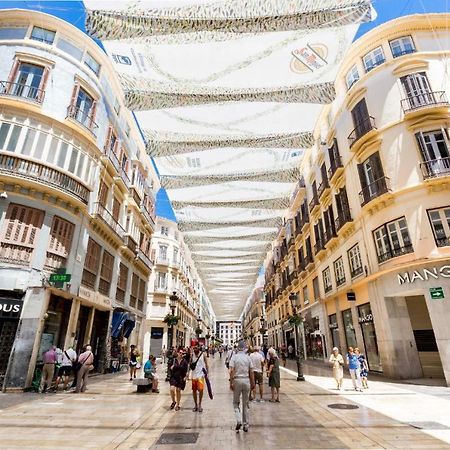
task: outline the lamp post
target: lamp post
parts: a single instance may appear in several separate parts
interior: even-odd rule
[[[263,315],[261,315],[260,320],[260,330],[262,343],[264,346],[265,342],[264,341],[266,336],[265,335],[267,331],[266,323],[265,319]]]
[[[202,321],[200,314],[197,318],[197,328],[196,330],[197,338],[200,338],[200,336],[202,332],[200,325]]]
[[[296,340],[297,341],[296,350],[297,375],[297,381],[306,381],[303,374],[302,359],[303,358],[302,351],[300,350],[303,346],[301,343],[302,336],[299,336],[298,327],[299,323],[301,322],[301,318],[299,313],[297,313],[298,301],[299,301],[298,294],[294,293],[289,294],[289,299],[291,303],[294,315],[295,321],[294,320]]]
[[[253,346],[253,336],[254,338],[253,330],[253,326],[251,326],[250,329],[250,345]]]
[[[171,315],[175,317],[175,313],[176,305],[179,299],[174,290],[173,293],[169,298],[170,302]],[[170,344],[168,348],[171,349],[173,345],[174,330],[174,326],[172,322],[169,328],[170,334],[170,341],[169,339]]]

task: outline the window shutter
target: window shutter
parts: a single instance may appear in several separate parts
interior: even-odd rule
[[[113,130],[111,124],[108,128],[107,135],[104,148],[105,150],[105,152],[107,152],[109,151],[112,137]]]
[[[94,125],[96,113],[98,101],[94,100],[91,108],[90,115],[90,126],[92,127],[93,123]]]
[[[366,176],[364,170],[363,164],[358,164],[357,167],[361,185],[362,189],[366,188],[367,186],[367,181]]]
[[[426,146],[424,141],[422,132],[419,132],[415,134],[416,139],[419,145],[419,146],[423,160],[426,161],[429,159],[427,153]]]
[[[16,78],[18,70],[20,66],[20,59],[19,61],[16,57],[13,64],[7,81],[9,82],[7,83],[13,83]],[[11,90],[11,85],[10,88]]]
[[[39,87],[40,91],[38,93],[38,101],[42,102],[44,98],[45,94],[45,90],[48,80],[50,72],[50,67],[46,66],[44,69],[43,75]]]
[[[385,176],[384,175],[384,174],[379,154],[378,152],[373,154],[370,157],[371,162],[373,165],[374,170],[375,174],[375,179],[377,180]]]
[[[79,91],[80,87],[78,83],[76,81],[73,89],[72,94],[70,105],[71,106],[75,106]]]
[[[34,248],[38,233],[42,226],[44,215],[44,211],[31,208],[16,204],[10,204],[7,213],[5,221],[6,225],[3,228],[3,232],[2,241],[26,247]]]
[[[102,206],[106,207],[107,202],[107,198],[108,188],[105,182],[104,181],[100,181],[100,184],[98,194],[98,201]]]
[[[70,252],[73,236],[74,228],[74,224],[71,223],[57,216],[55,216],[53,220],[48,248],[48,251],[66,258]]]
[[[119,222],[120,210],[120,206],[121,206],[119,201],[115,196],[113,199],[113,203],[112,214],[113,218],[118,222]]]

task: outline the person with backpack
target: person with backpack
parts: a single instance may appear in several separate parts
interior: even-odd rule
[[[192,372],[191,379],[192,377],[192,391],[195,407],[193,408],[193,412],[203,412],[202,405],[203,394],[205,383],[205,378],[203,370],[209,371],[208,370],[207,358],[205,358],[204,351],[200,352],[200,348],[195,345],[193,354],[190,365],[190,369]]]
[[[78,366],[77,383],[75,392],[77,393],[81,392],[85,392],[87,386],[88,374],[94,368],[93,364],[94,360],[94,354],[93,356],[91,345],[86,345],[86,351],[80,354],[78,360]]]

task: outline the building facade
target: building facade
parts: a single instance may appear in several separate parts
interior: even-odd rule
[[[243,338],[242,325],[240,321],[216,321],[216,334],[222,342],[222,345],[232,346],[238,341]]]
[[[292,195],[290,211],[266,261],[266,303],[270,344],[280,346],[283,342],[296,344],[294,333],[287,320],[292,311],[288,295],[294,292],[300,295],[303,344],[307,358],[326,358],[334,345],[345,351],[346,346],[358,346],[367,357],[370,369],[393,378],[444,378],[450,386],[450,336],[447,324],[450,318],[450,200],[449,80],[445,72],[449,50],[448,14],[404,16],[387,23],[366,34],[352,45],[336,79],[336,101],[323,109],[315,131],[316,145],[307,151],[301,167],[303,175]]]
[[[266,330],[264,288],[259,285],[264,283],[262,279],[260,284],[258,280],[257,285],[247,301],[240,319],[243,327],[243,336],[249,345],[254,346],[262,346],[267,340]]]
[[[145,151],[145,146],[131,113],[126,109],[120,84],[106,55],[93,41],[76,28],[54,17],[30,11],[4,10],[0,19],[0,172],[0,291],[2,310],[0,316],[0,380],[4,388],[30,387],[42,362],[42,352],[54,345],[62,349],[72,346],[78,351],[89,342],[93,348],[96,370],[101,372],[116,367],[130,343],[138,343],[145,314],[147,281],[151,271],[150,242],[154,227],[154,193],[158,187],[157,176]]]
[[[197,338],[196,329],[201,328],[203,338],[214,329],[215,317],[210,302],[206,295],[201,278],[197,272],[188,248],[184,242],[182,233],[179,232],[176,222],[157,216],[156,225],[156,230],[151,242],[151,256],[154,263],[154,269],[149,280],[147,316],[144,344],[144,355],[160,355],[163,349],[167,349],[171,346],[189,346],[192,339]],[[173,304],[174,315],[179,318],[177,325],[172,328],[163,321],[167,315],[171,313],[171,301],[170,296],[176,294],[177,299]]]

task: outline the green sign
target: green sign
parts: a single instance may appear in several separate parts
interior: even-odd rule
[[[444,292],[442,287],[437,287],[435,288],[429,288],[431,299],[444,299],[445,297]]]
[[[54,274],[50,274],[49,281],[54,283],[59,282],[70,282],[71,280],[71,274],[64,274],[52,273]]]

